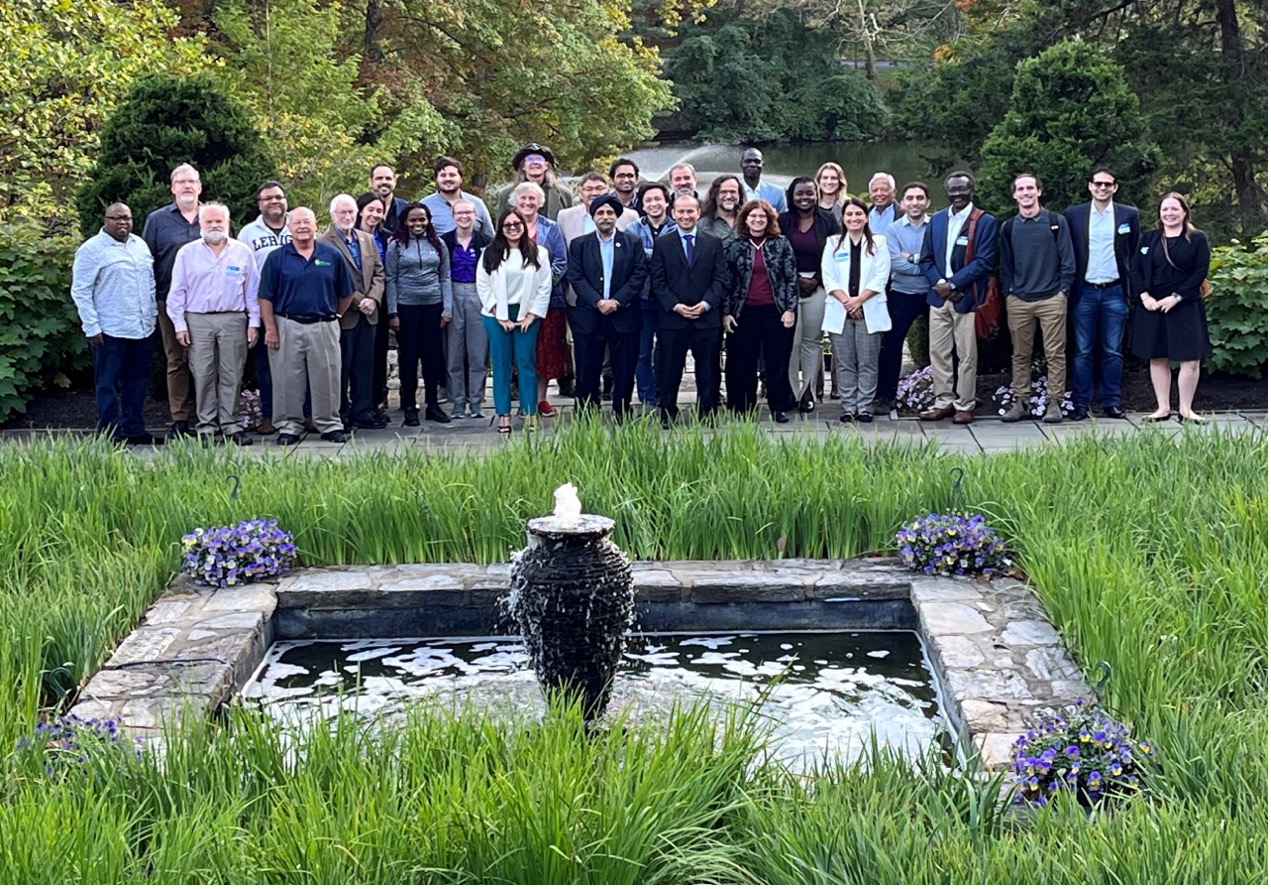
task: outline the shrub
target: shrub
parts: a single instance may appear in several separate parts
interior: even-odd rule
[[[0,423],[24,411],[34,393],[53,382],[69,385],[68,373],[89,366],[88,348],[69,292],[75,240],[68,237],[48,237],[30,225],[0,226]]]
[[[1208,364],[1210,369],[1253,377],[1264,375],[1267,366],[1268,252],[1268,236],[1265,232],[1246,245],[1234,240],[1230,244],[1214,247],[1209,270],[1210,295],[1205,306],[1214,353]]]

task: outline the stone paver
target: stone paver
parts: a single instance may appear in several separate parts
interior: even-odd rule
[[[890,609],[904,602],[923,637],[954,732],[967,750],[982,750],[989,767],[1002,767],[1008,762],[1010,743],[1034,723],[1037,708],[1064,706],[1090,690],[1034,594],[1016,579],[968,580],[918,575],[904,570],[894,558],[842,560],[640,562],[632,565],[638,603],[758,604],[770,609],[792,604],[876,602]],[[289,628],[325,614],[324,620],[355,621],[374,614],[382,627],[385,616],[428,608],[452,615],[470,609],[490,609],[511,584],[509,563],[335,567],[298,571],[274,583],[215,591],[179,578],[85,688],[73,713],[85,718],[115,716],[134,734],[153,739],[162,724],[185,711],[208,715],[222,705],[245,683],[272,641],[281,615]]]

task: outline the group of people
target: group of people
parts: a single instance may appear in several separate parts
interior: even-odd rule
[[[587,412],[609,396],[616,421],[630,417],[634,398],[658,413],[664,428],[674,422],[688,354],[694,357],[698,416],[708,420],[720,408],[721,368],[727,407],[742,415],[756,411],[760,378],[773,421],[785,424],[793,411],[810,412],[823,383],[822,338],[829,333],[842,422],[866,423],[894,406],[906,333],[926,313],[936,403],[920,418],[970,424],[975,413],[976,318],[990,311],[999,287],[1013,344],[1013,402],[1002,420],[1024,419],[1036,325],[1040,325],[1049,376],[1045,422],[1061,421],[1069,316],[1074,337],[1072,418],[1085,418],[1097,391],[1105,416],[1124,416],[1120,406],[1121,346],[1131,298],[1135,303],[1129,346],[1150,363],[1160,419],[1170,416],[1170,361],[1179,361],[1179,414],[1190,421],[1200,362],[1210,351],[1200,287],[1208,268],[1208,243],[1191,224],[1185,199],[1172,192],[1161,201],[1158,228],[1140,237],[1138,211],[1114,201],[1116,176],[1104,167],[1090,176],[1091,201],[1056,212],[1043,207],[1041,180],[1025,172],[1013,184],[1018,213],[1002,223],[974,205],[974,178],[959,170],[944,181],[949,206],[929,217],[929,188],[880,172],[869,179],[867,200],[848,194],[846,174],[834,162],[781,188],[763,178],[763,152],[745,148],[738,173],[717,176],[700,198],[694,167],[677,163],[664,182],[641,182],[639,167],[627,157],[581,177],[576,194],[558,180],[552,151],[531,142],[511,160],[516,179],[491,212],[481,198],[463,189],[463,163],[445,156],[434,164],[436,190],[419,202],[396,196],[396,172],[386,163],[372,168],[366,194],[334,196],[324,231],[310,207],[289,209],[285,187],[269,180],[256,191],[259,216],[231,238],[229,208],[201,200],[199,171],[184,163],[171,172],[172,203],[150,213],[138,237],[127,205],[108,206],[101,230],[75,253],[72,292],[94,359],[99,430],[132,444],[158,443],[141,422],[154,327],[159,327],[166,358],[171,434],[253,443],[237,405],[246,361],[253,356],[263,418],[256,431],[293,445],[308,431],[340,443],[351,429],[387,426],[390,331],[397,344],[402,423],[420,426],[419,383],[423,382],[423,419],[440,424],[483,415],[487,368],[492,374],[494,429],[510,434],[514,388],[526,427],[556,410],[546,397],[551,378]]]

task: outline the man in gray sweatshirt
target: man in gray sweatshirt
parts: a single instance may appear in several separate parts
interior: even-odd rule
[[[1042,422],[1059,423],[1062,419],[1061,403],[1066,383],[1066,337],[1068,292],[1074,278],[1076,265],[1067,222],[1063,215],[1046,209],[1041,205],[1042,185],[1035,174],[1028,172],[1015,177],[1013,191],[1019,212],[1003,224],[999,235],[1000,287],[1006,298],[1007,320],[1012,342],[1012,382],[1014,401],[1001,419],[1005,422],[1017,422],[1026,418],[1035,329],[1040,324],[1047,367],[1047,405]]]

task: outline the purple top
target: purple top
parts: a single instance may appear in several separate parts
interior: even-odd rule
[[[797,272],[814,272],[819,274],[820,269],[822,252],[818,247],[818,241],[815,225],[810,226],[806,232],[799,232],[797,219],[791,224],[787,237],[793,250]]]
[[[469,241],[468,247],[461,246],[457,241],[451,251],[451,262],[450,267],[451,279],[453,283],[475,283],[476,279],[478,258],[480,251],[475,245],[476,241],[474,239]]]

